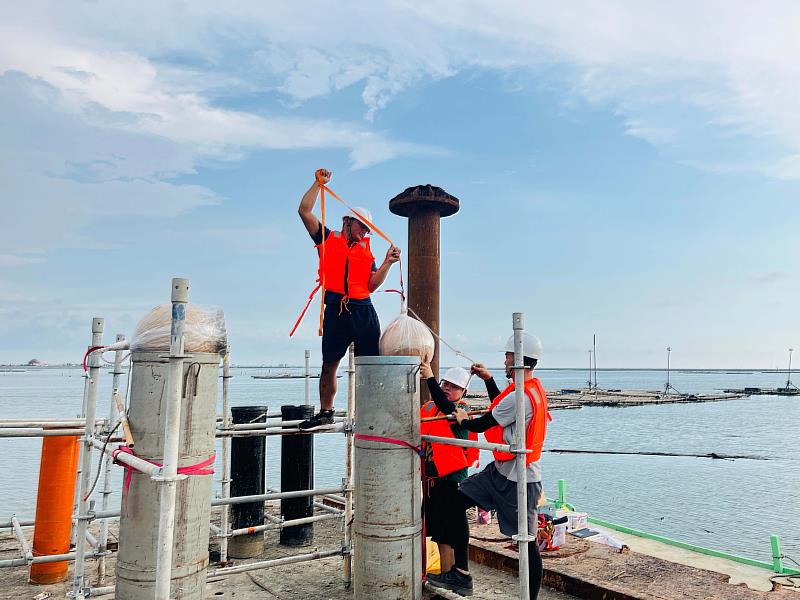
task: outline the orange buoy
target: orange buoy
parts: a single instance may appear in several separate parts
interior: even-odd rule
[[[43,438],[33,544],[33,557],[64,554],[69,551],[72,520],[73,500],[79,452],[78,436],[55,436]],[[46,563],[35,563],[31,565],[29,579],[30,583],[39,584],[49,584],[65,580],[68,576],[69,565],[68,561]]]

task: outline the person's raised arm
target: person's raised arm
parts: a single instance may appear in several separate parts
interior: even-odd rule
[[[489,399],[492,400],[501,393],[489,370],[481,363],[476,363],[471,366],[471,373],[477,376],[484,381]]]
[[[313,213],[319,191],[319,182],[326,183],[330,180],[331,172],[324,169],[319,169],[315,174],[315,178],[314,182],[302,198],[298,209],[298,213],[303,223],[309,234],[313,237],[320,233],[321,223]]]
[[[422,379],[426,381],[431,397],[439,411],[445,415],[453,413],[456,409],[456,404],[449,400],[434,377],[429,363],[422,362],[420,366],[420,374]]]
[[[389,249],[383,262],[379,268],[371,274],[368,286],[370,293],[378,289],[383,283],[388,275],[389,271],[394,263],[399,261],[401,252],[399,248],[392,246]]]

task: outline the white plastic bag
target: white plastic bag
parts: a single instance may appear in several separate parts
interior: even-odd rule
[[[602,532],[597,535],[592,536],[587,538],[586,539],[592,542],[603,544],[611,547],[619,551],[619,552],[623,552],[626,547],[623,542],[608,533]]]
[[[380,340],[380,349],[381,355],[401,356],[418,356],[422,362],[430,362],[433,357],[435,346],[434,338],[426,326],[419,321],[409,316],[405,307],[399,316],[389,323],[382,334]]]

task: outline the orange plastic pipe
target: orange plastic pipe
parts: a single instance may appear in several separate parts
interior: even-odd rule
[[[77,470],[79,447],[77,436],[56,436],[43,438],[33,544],[33,556],[64,554],[69,551],[72,520],[73,499]],[[68,579],[69,561],[48,563],[35,563],[31,565],[29,581],[35,584],[50,584]]]

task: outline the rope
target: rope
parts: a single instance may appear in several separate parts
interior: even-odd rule
[[[778,584],[782,586],[794,589],[800,589],[800,576],[791,574],[777,574],[770,577],[770,582]]]
[[[396,246],[393,241],[376,226],[362,215],[355,210],[343,200],[334,192],[318,179],[319,186],[322,194],[327,191],[332,196],[357,216],[359,221],[366,225],[370,230],[375,232],[380,237],[387,241],[392,246]],[[403,287],[402,278],[402,273],[401,276],[401,287]]]
[[[789,556],[784,554],[782,557],[783,558],[788,560],[795,564],[795,565],[800,566],[800,562],[796,561],[796,560]]]
[[[91,496],[98,482],[104,463],[102,459],[98,463],[98,468],[93,482],[91,487],[83,499],[85,502]],[[114,434],[123,422],[120,419],[115,426],[109,433],[105,440],[100,456],[103,457],[107,446]]]
[[[408,312],[410,313],[421,323],[430,331],[430,333],[446,346],[450,349],[457,355],[462,357],[466,359],[473,364],[477,362],[468,356],[464,353],[458,350],[445,341],[445,340],[430,328],[419,316],[414,310],[409,307],[407,307]]]
[[[371,221],[355,210],[327,186],[322,180],[321,174],[318,170],[315,175],[320,191],[321,221],[321,265],[325,262],[325,202],[326,192],[344,206],[372,231],[392,246],[396,248],[396,244]],[[478,362],[451,345],[434,331],[415,311],[406,305],[405,286],[403,272],[403,262],[401,257],[399,264],[400,289],[388,289],[383,291],[387,293],[399,293],[401,300],[401,309],[405,307],[412,315],[430,331],[433,336],[457,355],[464,358],[472,364]],[[322,289],[322,298],[320,309],[318,335],[322,336],[322,328],[324,312],[324,298],[325,286],[324,267],[321,271],[317,286],[310,294],[307,303],[289,335],[292,336],[302,321],[316,293]]]
[[[320,189],[321,205],[321,226],[320,230],[321,238],[320,267],[320,277],[317,289],[321,289],[322,293],[320,307],[318,329],[318,336],[322,336],[324,315],[325,295],[325,244],[326,240],[325,229],[325,194],[326,188],[323,182],[319,169],[315,174]]]
[[[355,433],[355,439],[360,439],[360,440],[377,442],[388,443],[403,446],[409,448],[423,458],[425,457],[425,450],[421,447],[415,446],[408,442],[399,439],[380,436],[374,436],[366,434]]]
[[[318,283],[317,285],[311,293],[308,298],[308,300],[300,315],[290,333],[288,337],[292,337],[302,321],[313,299],[316,294],[321,288],[322,284]]]
[[[102,361],[106,364],[110,365],[114,365],[115,364],[115,360],[110,360],[105,358],[104,353],[101,353],[100,357]],[[127,359],[130,354],[130,351],[128,354],[124,356],[121,360],[123,361],[127,360]]]
[[[555,448],[546,450],[545,452],[564,454],[591,454],[614,455],[631,455],[652,456],[675,457],[687,457],[726,460],[744,459],[751,460],[772,460],[771,458],[757,455],[729,455],[712,452],[705,454],[681,453],[677,453],[654,451],[625,451],[603,450],[581,449],[561,449]]]
[[[106,348],[106,346],[90,346],[87,350],[83,358],[82,364],[84,372],[85,372],[90,384],[93,384],[94,382],[91,378],[88,373],[89,373],[87,365],[87,361],[90,354],[98,350]]]
[[[127,513],[127,504],[128,494],[133,472],[141,472],[133,466],[117,461],[118,455],[122,453],[136,456],[132,449],[127,446],[122,445],[114,449],[111,454],[115,464],[122,466],[126,470],[124,481],[124,509]],[[177,468],[177,474],[181,474],[194,476],[213,475],[214,471],[213,465],[217,454],[213,453],[209,458],[199,463]],[[140,457],[136,457],[160,468],[164,465]]]
[[[776,574],[770,577],[770,581],[792,589],[800,589],[800,575],[796,574]],[[800,566],[800,563],[789,556],[784,554],[781,558],[788,560],[796,565]]]
[[[373,231],[393,247],[397,247],[395,243],[372,222],[355,210],[340,197],[323,183],[317,174],[317,179],[321,193],[321,206],[324,219],[324,203],[325,191],[329,194],[343,205],[351,212],[357,216],[359,221],[366,225],[372,231]],[[400,270],[399,276],[400,280],[401,296],[405,298],[404,290],[405,288],[403,273],[402,259],[399,260]],[[324,236],[324,223],[323,225],[323,238]]]

